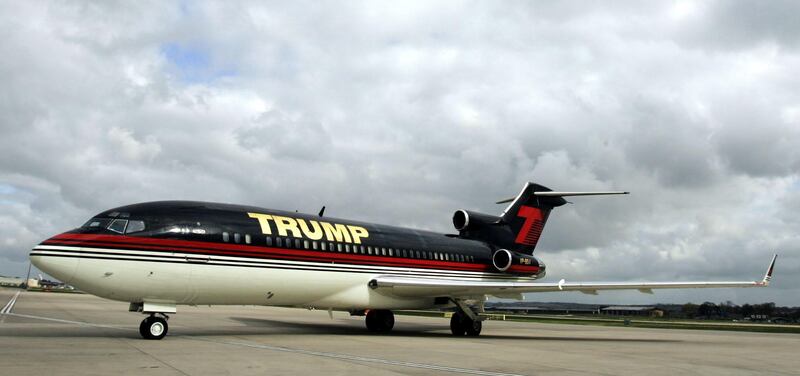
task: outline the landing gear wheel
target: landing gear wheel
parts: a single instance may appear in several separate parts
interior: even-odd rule
[[[392,312],[388,310],[369,310],[366,316],[366,326],[369,331],[374,332],[389,332],[392,330],[394,323],[394,316]]]
[[[460,311],[455,311],[451,318],[450,325],[451,331],[454,336],[478,336],[482,329],[482,321],[472,321],[467,315]]]
[[[451,317],[450,324],[451,331],[454,336],[463,336],[466,334],[466,330],[465,319],[468,319],[464,314],[459,311],[455,311]]]
[[[144,319],[141,323],[139,327],[139,331],[143,338],[153,340],[159,340],[165,337],[168,331],[168,325],[166,319],[162,317],[158,317],[154,315],[151,315]]]
[[[482,322],[480,321],[476,321],[468,320],[468,325],[466,325],[466,335],[475,337],[480,335],[482,328]]]

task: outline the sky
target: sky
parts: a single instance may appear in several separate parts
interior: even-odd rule
[[[596,2],[462,1],[128,2],[61,2],[0,0],[0,275],[25,276],[28,250],[46,238],[78,226],[100,211],[136,202],[175,199],[227,202],[314,213],[326,204],[326,215],[452,233],[451,215],[457,208],[495,214],[504,209],[494,201],[515,195],[528,180],[559,190],[630,190],[630,196],[578,197],[552,213],[535,254],[549,265],[546,281],[631,281],[760,280],[773,253],[779,254],[772,286],[767,289],[657,291],[655,295],[626,292],[601,293],[598,297],[576,293],[532,295],[527,300],[645,304],[661,302],[712,302],[800,304],[800,42],[799,3],[791,1],[642,1]]]

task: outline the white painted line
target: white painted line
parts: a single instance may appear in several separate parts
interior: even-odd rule
[[[381,364],[394,366],[433,370],[439,371],[474,375],[489,376],[522,376],[522,375],[463,368],[445,366],[430,364],[399,361],[377,358],[357,356],[345,354],[333,353],[307,350],[276,346],[236,341],[216,340],[207,338],[184,335],[172,336],[192,340],[267,350],[314,356],[347,361],[366,363]],[[95,324],[84,322],[51,318],[31,315],[8,313],[9,316],[21,317],[35,319],[93,327],[132,331],[133,329],[110,325]]]
[[[10,314],[17,299],[21,292],[22,291],[17,291],[17,292],[9,301],[0,312],[0,315],[3,315]]]
[[[73,324],[81,326],[85,326],[103,328],[114,329],[128,331],[132,331],[135,329],[126,328],[117,326],[100,324],[96,324],[84,322],[68,320],[37,316],[31,315],[11,313],[5,313],[9,316],[26,318],[42,320],[62,323]]]

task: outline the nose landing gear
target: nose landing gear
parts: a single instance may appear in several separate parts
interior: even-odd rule
[[[165,337],[168,331],[168,326],[167,321],[169,317],[164,314],[160,314],[163,316],[158,316],[154,313],[152,313],[140,323],[139,332],[144,339],[153,340],[159,340]]]

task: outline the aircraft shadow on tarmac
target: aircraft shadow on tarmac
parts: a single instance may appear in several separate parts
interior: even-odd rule
[[[341,335],[431,338],[448,338],[452,336],[448,325],[431,325],[397,322],[394,329],[388,333],[369,333],[360,321],[335,319],[325,323],[300,322],[248,317],[230,317],[230,319],[245,325],[245,327],[217,327],[213,328],[203,327],[179,326],[172,328],[171,335],[192,337],[205,336],[234,336],[245,337],[249,335]],[[0,329],[0,337],[25,337],[58,338],[74,337],[89,338],[140,338],[137,329],[130,327],[105,327],[89,324],[85,326],[49,326],[45,328],[32,326],[21,328],[17,327],[10,331]],[[478,339],[560,341],[597,342],[658,343],[674,343],[685,342],[680,340],[641,338],[618,338],[604,337],[552,336],[538,335],[528,336],[520,334],[514,335],[503,335],[491,334],[484,331]]]
[[[434,337],[439,338],[452,336],[448,325],[425,325],[397,322],[394,329],[388,333],[371,333],[361,326],[346,325],[354,321],[345,322],[333,320],[329,323],[318,323],[296,322],[259,318],[240,317],[230,317],[231,320],[237,321],[251,327],[269,328],[268,334],[286,334],[309,335],[332,334],[349,335],[409,337]],[[553,336],[499,335],[485,333],[476,338],[485,339],[524,340],[580,341],[591,342],[631,342],[654,343],[671,343],[684,342],[679,340],[640,338],[577,337]],[[200,335],[200,333],[193,333],[193,335]]]

